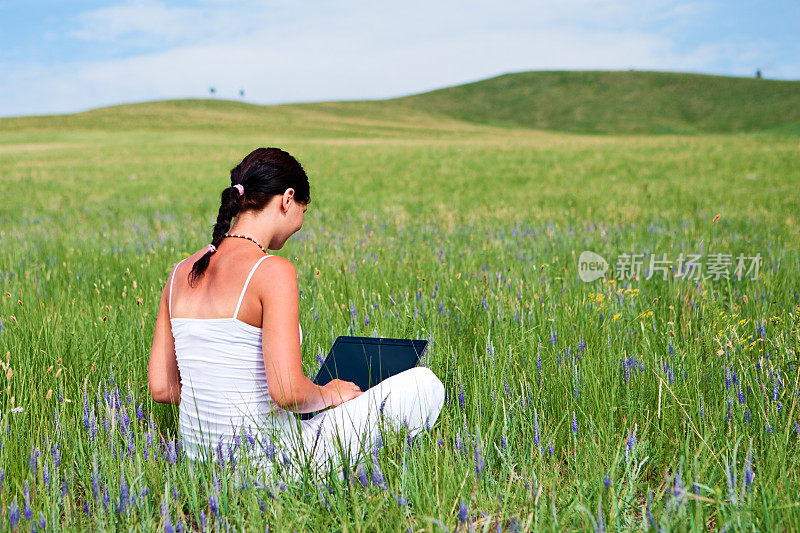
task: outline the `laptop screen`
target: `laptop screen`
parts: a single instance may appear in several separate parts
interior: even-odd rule
[[[399,339],[367,337],[339,336],[336,341],[313,382],[323,386],[335,378],[356,383],[364,391],[391,376],[416,366],[427,347],[428,340]]]

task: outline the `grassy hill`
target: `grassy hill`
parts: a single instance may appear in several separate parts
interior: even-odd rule
[[[660,133],[743,132],[777,128],[800,131],[800,81],[786,81],[666,72],[612,71],[533,71],[502,75],[494,78],[388,101],[401,102],[414,108],[443,114],[471,122],[577,132],[612,133]]]
[[[532,71],[504,75],[471,83],[399,98],[365,101],[349,101],[263,106],[231,101],[207,99],[172,100],[113,106],[70,115],[0,118],[0,131],[96,129],[151,130],[198,129],[202,130],[291,132],[299,135],[340,134],[355,135],[404,135],[421,129],[429,133],[441,129],[529,128],[581,133],[626,134],[649,133],[728,133],[766,131],[794,135],[800,134],[800,82],[679,73],[631,71]]]

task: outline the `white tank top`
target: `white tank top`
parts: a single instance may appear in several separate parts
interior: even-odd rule
[[[194,461],[202,455],[217,457],[219,451],[227,455],[243,448],[271,450],[270,444],[278,445],[275,439],[299,424],[294,414],[277,406],[269,395],[264,364],[262,344],[262,330],[238,319],[238,314],[246,289],[256,269],[263,260],[273,255],[266,255],[257,261],[247,276],[232,318],[175,318],[171,316],[172,287],[178,263],[173,270],[168,307],[181,383],[179,414],[179,425],[184,441],[183,445],[188,457]],[[299,331],[302,344],[302,326]]]

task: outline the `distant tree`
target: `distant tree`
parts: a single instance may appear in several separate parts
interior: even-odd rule
[[[758,69],[757,68],[756,73],[755,77],[758,79],[760,79],[762,78],[762,74],[760,69]]]
[[[242,87],[239,91],[239,96],[242,98],[246,97],[245,96],[245,91]]]
[[[215,86],[214,88],[213,86],[209,88],[209,92],[211,96],[214,96],[216,92]]]

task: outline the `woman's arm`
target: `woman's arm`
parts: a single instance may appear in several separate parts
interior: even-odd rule
[[[168,305],[170,278],[176,274],[174,268],[164,287],[160,301],[157,315],[154,335],[148,367],[148,376],[149,388],[154,401],[161,403],[176,404],[180,403],[181,382],[175,353],[174,340],[168,315]]]
[[[278,407],[291,411],[301,413],[320,410],[329,406],[334,406],[357,396],[362,393],[355,384],[336,379],[325,386],[316,385],[303,374],[299,330],[299,295],[296,269],[290,261],[281,257],[274,257],[267,262],[269,266],[260,273],[262,301],[262,344],[269,395]]]

